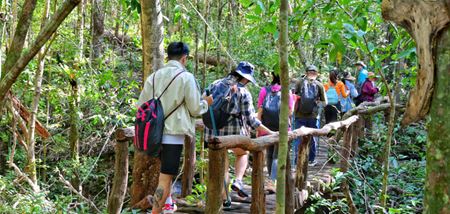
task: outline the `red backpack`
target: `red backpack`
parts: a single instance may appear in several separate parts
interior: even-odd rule
[[[136,114],[135,127],[135,132],[134,145],[137,150],[143,151],[147,154],[155,157],[159,156],[161,148],[161,144],[163,135],[164,127],[164,121],[174,113],[184,102],[184,101],[180,104],[174,109],[165,117],[164,112],[160,99],[174,80],[182,73],[186,71],[183,70],[175,75],[163,91],[160,96],[156,98],[155,95],[154,84],[156,73],[154,74],[153,79],[153,98],[146,102],[141,105],[138,109]]]

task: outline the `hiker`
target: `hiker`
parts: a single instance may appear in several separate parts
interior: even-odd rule
[[[258,111],[257,118],[267,127],[271,130],[275,131],[279,131],[279,119],[281,100],[281,86],[280,79],[279,75],[272,72],[272,81],[270,85],[265,87],[261,88],[258,99]],[[277,167],[278,145],[273,145],[266,148],[266,163],[269,175],[271,181],[268,185],[269,192],[273,193],[275,192],[274,183],[277,177]],[[289,117],[291,117],[294,103],[294,97],[289,90]],[[258,132],[257,136],[263,136],[268,133],[262,132]],[[289,127],[291,127],[290,119],[288,120]]]
[[[295,112],[295,129],[299,128],[303,126],[311,128],[319,128],[318,117],[318,110],[320,105],[325,106],[327,103],[326,96],[323,85],[317,80],[318,75],[318,71],[317,66],[311,65],[306,68],[306,77],[298,81],[296,88],[296,93],[299,97],[299,101],[296,103]],[[313,166],[318,163],[315,161],[316,151],[316,141],[319,139],[311,138],[311,142],[309,158],[309,165]],[[298,147],[301,142],[301,138],[294,141],[294,149],[296,157],[297,160]]]
[[[366,70],[366,66],[364,62],[362,61],[357,61],[357,62],[353,64],[356,66],[357,70],[357,88],[361,89],[364,82],[365,82],[368,75],[368,71]],[[359,91],[358,91],[359,93],[361,92]]]
[[[187,62],[189,51],[187,44],[180,42],[171,42],[167,48],[168,57],[169,61],[160,69],[149,76],[145,82],[144,88],[140,95],[137,105],[140,106],[149,100],[155,97],[159,97],[163,108],[165,111],[165,118],[161,149],[159,156],[161,163],[158,185],[153,197],[153,204],[152,213],[173,213],[175,206],[170,197],[172,179],[177,176],[180,164],[180,160],[185,138],[185,134],[195,138],[195,121],[193,116],[199,116],[208,111],[208,106],[212,104],[213,100],[211,96],[205,96],[202,98],[194,76],[189,72],[185,68]]]
[[[341,100],[347,98],[347,94],[345,90],[345,86],[343,82],[339,81],[338,78],[337,70],[332,70],[329,74],[329,79],[328,83],[324,84],[327,100],[327,104],[325,107],[325,118],[326,124],[337,121],[338,119],[338,115],[341,111]]]
[[[376,95],[379,91],[380,90],[376,87],[375,82],[378,78],[373,72],[368,72],[368,77],[362,86],[361,93],[361,97],[362,101],[373,102],[375,99],[375,93]]]
[[[205,124],[205,140],[207,144],[212,138],[216,136],[239,135],[250,136],[249,127],[255,129],[259,132],[264,132],[268,134],[274,134],[274,132],[269,129],[260,122],[256,117],[256,113],[253,105],[253,101],[251,93],[245,86],[250,82],[256,85],[256,81],[254,77],[254,67],[251,63],[243,61],[239,63],[236,69],[224,78],[217,80],[211,84],[210,89],[214,98],[216,94],[225,94],[229,103],[227,104],[226,109],[231,116],[225,120],[226,123],[221,128],[219,124],[223,121],[215,121],[220,128],[214,129]],[[235,179],[231,186],[233,190],[237,192],[240,197],[249,197],[248,193],[244,190],[243,179],[248,163],[248,151],[238,148],[230,149],[236,157],[235,164]],[[228,199],[223,204],[226,209],[232,204]],[[230,90],[222,93],[219,90]],[[204,119],[203,117],[204,122],[209,122]]]
[[[351,76],[351,73],[347,72],[345,72],[343,76],[342,82],[344,83],[346,92],[349,96],[348,97],[341,100],[341,108],[342,106],[341,112],[344,113],[348,112],[349,111],[353,108],[355,107],[354,101],[353,101],[357,96],[358,98],[359,94],[355,87],[354,82],[356,79],[355,77]]]

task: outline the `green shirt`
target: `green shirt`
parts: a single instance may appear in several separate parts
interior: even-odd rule
[[[305,79],[301,79],[296,83],[295,90],[296,95],[300,96],[300,90],[305,80],[316,85],[317,85],[318,89],[316,100],[317,104],[321,102],[323,103],[323,106],[326,106],[326,96],[325,91],[323,86],[319,81],[306,78]],[[296,102],[295,112],[295,116],[296,118],[305,119],[313,119],[317,118],[318,114],[318,105],[314,108],[313,112],[309,114],[305,114],[298,111],[298,106],[300,102]]]

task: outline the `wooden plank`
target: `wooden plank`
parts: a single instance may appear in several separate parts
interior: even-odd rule
[[[296,185],[295,185],[297,189],[301,190],[306,188],[306,184],[308,169],[308,161],[310,146],[311,136],[304,136],[300,145],[299,144],[298,155],[297,163],[296,176]]]

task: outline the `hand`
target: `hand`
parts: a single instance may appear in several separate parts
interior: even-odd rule
[[[208,106],[211,106],[213,102],[214,101],[212,96],[211,95],[209,96],[203,96],[203,98],[206,102],[207,100]]]

